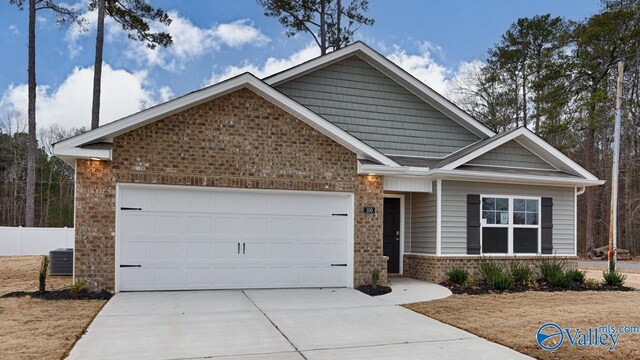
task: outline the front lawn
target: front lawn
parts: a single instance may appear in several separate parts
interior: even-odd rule
[[[640,292],[598,292],[590,291],[576,292],[572,291],[554,292],[527,291],[520,293],[500,293],[480,295],[453,295],[444,299],[406,305],[407,308],[501,344],[533,357],[543,359],[640,359],[640,334],[622,334],[615,349],[611,352],[602,347],[574,347],[565,342],[558,350],[551,352],[541,349],[536,342],[536,332],[541,325],[548,322],[553,322],[563,327],[567,327],[584,329],[601,325],[640,325],[640,312],[637,307],[640,302]]]
[[[27,297],[0,298],[0,359],[60,359],[65,357],[70,349],[105,303],[105,300],[44,300]],[[26,256],[22,257],[0,257],[0,296],[10,292],[21,291],[36,291],[38,287],[38,273],[41,257],[37,256]],[[47,290],[54,290],[71,285],[72,281],[71,276],[48,276],[47,281]]]

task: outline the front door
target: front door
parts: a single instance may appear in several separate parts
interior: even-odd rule
[[[387,271],[391,274],[396,274],[400,272],[400,202],[400,198],[384,198],[384,207],[383,212],[384,216],[383,231],[383,254],[389,258]]]

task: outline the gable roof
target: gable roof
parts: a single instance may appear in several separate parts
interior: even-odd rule
[[[387,166],[400,167],[397,163],[389,158],[290,98],[271,87],[250,73],[245,73],[235,77],[155,106],[115,121],[92,130],[57,143],[53,146],[55,155],[73,165],[76,158],[88,158],[111,159],[111,148],[91,146],[92,144],[110,142],[114,137],[164,118],[171,115],[238,90],[242,88],[247,88],[267,100],[271,102],[358,155],[361,158],[374,160]]]
[[[271,86],[275,86],[295,78],[299,77],[347,58],[356,55],[392,79],[427,103],[440,111],[473,133],[483,139],[496,135],[493,131],[419,80],[414,77],[381,54],[362,42],[360,41],[323,56],[318,57],[296,66],[265,78],[264,81]]]
[[[559,170],[564,172],[582,177],[589,180],[599,180],[595,176],[571,159],[559,151],[532,132],[523,126],[479,142],[457,152],[441,160],[436,166],[441,169],[446,170],[453,170],[486,153],[512,140],[514,140],[540,158]]]

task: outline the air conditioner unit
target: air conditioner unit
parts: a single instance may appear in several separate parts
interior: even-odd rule
[[[50,251],[49,256],[50,260],[49,275],[73,275],[73,248],[58,248]]]

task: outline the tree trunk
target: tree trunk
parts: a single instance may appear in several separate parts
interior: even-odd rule
[[[585,233],[585,253],[588,253],[594,249],[594,233],[595,229],[594,224],[595,224],[594,213],[594,200],[593,187],[587,187],[584,195],[586,204]],[[587,134],[585,154],[586,158],[585,165],[587,170],[592,173],[594,169],[594,161],[595,131],[590,125],[587,130]]]
[[[327,42],[326,21],[325,17],[326,13],[326,0],[320,0],[321,9],[320,14],[320,45],[321,55],[325,55],[327,52]]]
[[[99,125],[100,106],[101,84],[101,79],[103,56],[104,32],[105,10],[105,0],[98,0],[98,18],[97,22],[96,45],[94,68],[93,89],[92,112],[91,129],[96,129]]]
[[[28,130],[27,153],[27,169],[25,219],[25,226],[30,227],[34,226],[35,206],[35,159],[37,147],[36,136],[36,92],[35,45],[36,0],[29,0],[28,49]]]
[[[341,31],[341,23],[342,11],[341,0],[337,0],[336,5],[336,42],[334,46],[335,50],[340,49],[342,46]]]

